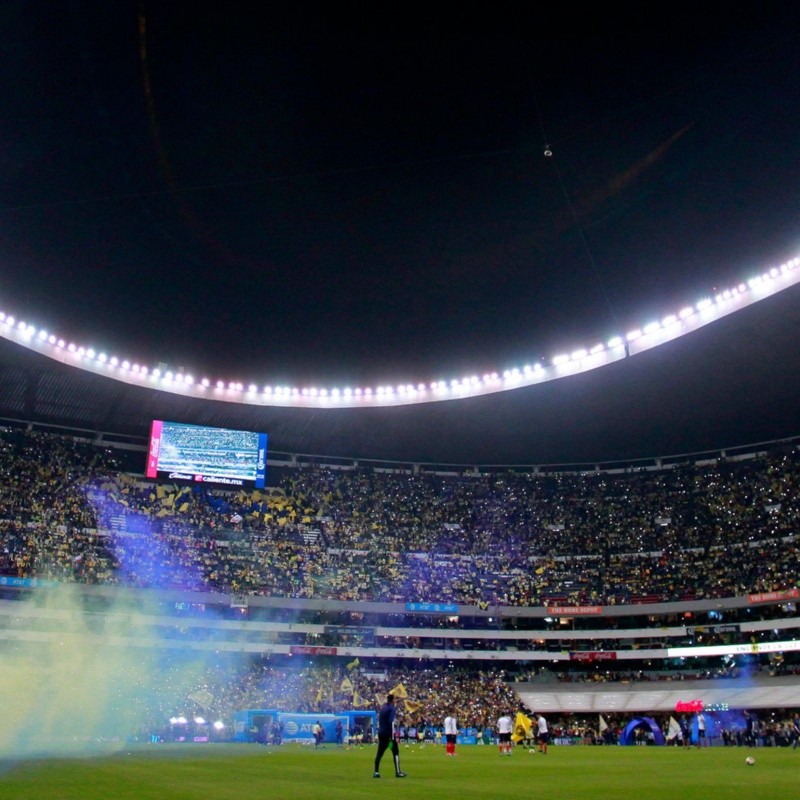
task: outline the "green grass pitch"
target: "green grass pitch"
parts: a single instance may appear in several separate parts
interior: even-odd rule
[[[657,747],[626,747],[552,746],[546,757],[517,747],[511,757],[500,756],[494,746],[458,746],[457,758],[447,758],[441,745],[401,747],[401,765],[408,778],[395,779],[390,752],[383,757],[380,780],[372,779],[373,747],[342,749],[329,744],[318,750],[296,744],[273,748],[252,745],[184,745],[139,745],[112,756],[9,762],[0,764],[0,798],[19,800],[129,800],[254,800],[360,800],[364,798],[422,798],[426,800],[457,800],[540,797],[549,800],[639,800],[666,796],[683,800],[727,800],[745,796],[773,800],[797,796],[800,749],[772,748],[754,750],[715,747],[703,750]],[[756,758],[754,767],[744,764],[748,754]]]

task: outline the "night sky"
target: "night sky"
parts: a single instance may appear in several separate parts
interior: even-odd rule
[[[150,364],[161,362],[214,378],[271,383],[334,385],[430,380],[515,366],[622,334],[800,252],[800,16],[794,3],[735,5],[681,4],[624,11],[607,6],[588,16],[574,3],[550,11],[538,4],[490,4],[466,14],[463,7],[334,4],[322,8],[290,4],[111,2],[6,2],[0,3],[2,131],[0,156],[0,307],[76,341]]]

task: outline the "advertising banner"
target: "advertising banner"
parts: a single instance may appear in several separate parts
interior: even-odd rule
[[[602,613],[602,606],[547,606],[547,613],[556,616],[598,615]]]

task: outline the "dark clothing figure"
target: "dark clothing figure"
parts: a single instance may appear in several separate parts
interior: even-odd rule
[[[407,777],[400,769],[399,756],[399,747],[395,735],[395,726],[396,710],[394,706],[394,695],[388,694],[386,702],[378,712],[378,748],[375,759],[373,778],[380,778],[379,766],[385,751],[391,747],[395,769],[396,778]]]

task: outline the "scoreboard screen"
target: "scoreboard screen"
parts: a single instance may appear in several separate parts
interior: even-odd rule
[[[200,482],[223,487],[263,488],[265,484],[267,449],[267,434],[154,420],[151,427],[146,473],[146,477]]]

